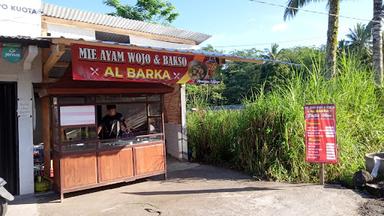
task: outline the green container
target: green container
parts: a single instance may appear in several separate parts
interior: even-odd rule
[[[35,191],[36,193],[41,192],[46,192],[50,190],[51,190],[51,183],[50,181],[46,179],[42,179],[40,182],[36,181],[35,184]]]

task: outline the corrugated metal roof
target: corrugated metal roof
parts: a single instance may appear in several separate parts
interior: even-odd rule
[[[150,23],[118,17],[76,9],[63,7],[61,6],[51,4],[43,3],[42,7],[43,15],[45,16],[63,19],[67,20],[78,21],[93,24],[101,25],[111,27],[124,29],[141,32],[172,37],[182,39],[191,40],[196,42],[197,45],[208,39],[210,35],[180,29],[168,26]]]
[[[6,36],[0,35],[0,42],[5,43],[17,43],[27,45],[36,45],[40,47],[46,48],[50,46],[50,41],[46,39],[38,38],[34,38],[26,36]]]

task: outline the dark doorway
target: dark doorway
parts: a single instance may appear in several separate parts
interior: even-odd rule
[[[18,194],[18,141],[17,137],[18,133],[17,128],[17,84],[9,82],[0,82],[0,176],[7,181],[6,188],[14,195]]]

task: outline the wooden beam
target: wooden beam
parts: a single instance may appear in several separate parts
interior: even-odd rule
[[[47,61],[49,57],[50,53],[50,48],[43,48],[42,51],[42,64],[44,65]]]
[[[67,62],[57,62],[54,66],[54,67],[65,68],[69,67],[69,63]]]
[[[48,84],[49,83],[54,83],[60,80],[60,78],[49,78],[45,80],[44,79],[42,83]],[[45,96],[43,95],[41,96],[39,97],[41,97]]]
[[[89,29],[96,31],[106,32],[111,33],[125,35],[129,35],[141,37],[149,39],[158,40],[167,42],[184,44],[193,45],[197,45],[195,41],[191,40],[183,39],[175,37],[168,36],[157,34],[142,32],[125,29],[111,27],[109,26],[100,25],[89,23],[71,20],[68,20],[57,18],[45,16],[42,16],[42,23],[49,24],[67,26],[73,28],[75,27]],[[48,27],[48,31],[49,33],[49,29]]]
[[[133,94],[142,93],[155,94],[153,93],[160,94],[164,94],[169,93],[173,90],[169,89],[162,89],[140,88],[131,88],[133,89],[127,88],[47,88],[49,89],[39,91],[39,95],[43,96],[52,95],[85,95],[106,94]]]
[[[63,45],[52,45],[51,48],[51,53],[44,65],[43,70],[43,79],[44,81],[48,79],[50,70],[51,70],[60,58],[65,52],[65,46]]]

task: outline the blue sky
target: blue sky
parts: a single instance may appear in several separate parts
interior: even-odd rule
[[[180,14],[176,21],[172,23],[173,26],[184,29],[205,33],[213,36],[201,45],[211,44],[221,50],[227,50],[251,48],[255,48],[260,49],[269,48],[271,43],[277,42],[282,47],[309,46],[319,46],[325,43],[326,39],[327,21],[327,16],[300,11],[295,18],[284,22],[283,17],[284,8],[275,7],[246,0],[171,0]],[[344,0],[341,4],[341,15],[354,17],[364,19],[370,19],[372,16],[372,0]],[[101,0],[43,0],[44,2],[91,11],[104,13],[112,11],[113,9],[104,5]],[[357,22],[366,22],[350,19],[340,18],[340,27],[339,38],[342,39]],[[326,1],[319,3],[313,3],[304,9],[327,12]],[[286,5],[287,0],[264,0],[272,3]],[[121,0],[125,3],[135,3],[135,0]]]

